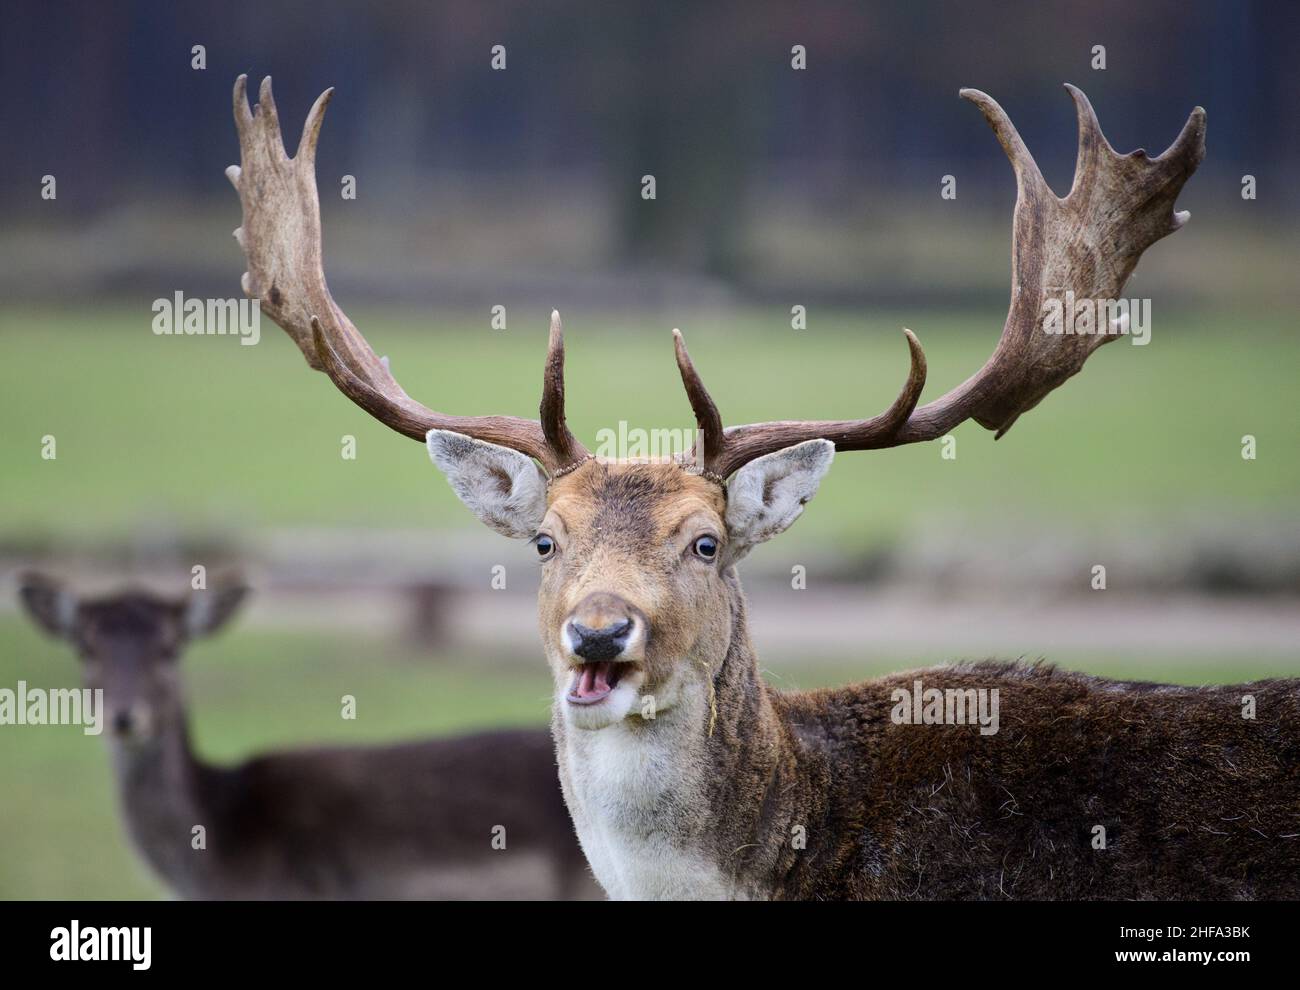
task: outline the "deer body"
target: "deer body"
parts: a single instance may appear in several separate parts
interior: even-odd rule
[[[1112,681],[1029,664],[984,662],[901,673],[844,688],[801,694],[776,692],[764,682],[745,634],[743,604],[716,682],[717,717],[710,737],[708,709],[677,710],[653,720],[631,718],[598,732],[574,730],[558,712],[554,725],[566,799],[593,870],[610,897],[720,899],[1293,899],[1300,896],[1300,682],[1280,679],[1233,687],[1194,688]],[[911,689],[916,679],[945,689],[999,690],[1003,717],[997,734],[982,736],[977,725],[911,725],[891,721],[896,689]],[[1249,693],[1269,714],[1242,718],[1242,696]]]
[[[186,899],[551,899],[590,894],[590,886],[554,776],[553,746],[545,731],[489,732],[455,739],[385,746],[328,748],[269,754],[232,767],[210,766],[195,758],[182,729],[139,747],[112,746],[123,815],[136,850],[169,889]],[[506,848],[493,848],[493,828],[505,827]],[[192,848],[194,826],[203,827],[205,849]]]
[[[75,643],[84,656],[87,686],[102,687],[110,725],[107,736],[124,821],[135,848],[165,886],[180,897],[196,899],[548,899],[596,896],[556,780],[553,743],[545,730],[508,730],[391,745],[337,746],[268,753],[231,767],[207,764],[192,749],[177,662],[186,641],[225,622],[235,605],[222,589],[200,592],[188,602],[171,602],[135,592],[81,604],[55,582],[32,575],[24,586],[23,600],[40,626]]]
[[[1164,154],[1117,153],[1106,140],[1085,94],[1069,85],[1080,132],[1074,182],[1065,197],[1054,195],[1005,111],[985,93],[967,89],[1011,161],[1018,192],[1012,223],[1012,294],[1001,338],[983,368],[939,397],[920,406],[928,369],[920,342],[905,329],[911,365],[904,386],[884,413],[862,420],[769,422],[727,427],[675,330],[678,368],[700,430],[695,448],[681,458],[639,463],[595,459],[567,428],[564,409],[564,340],[558,313],[552,315],[538,420],[440,413],[411,398],[334,301],[323,278],[314,160],[329,91],[311,107],[295,157],[286,156],[269,79],[251,109],[240,76],[233,97],[242,163],[226,170],[240,197],[244,219],[236,235],[249,265],[241,284],[345,396],[393,430],[423,442],[465,505],[497,533],[531,541],[542,562],[538,627],[556,689],[552,723],[564,792],[584,850],[604,888],[614,897],[852,898],[857,897],[1300,897],[1298,680],[1203,690],[1111,681],[1009,663],[923,671],[943,690],[999,692],[1001,725],[899,724],[892,716],[894,690],[914,684],[911,673],[832,691],[782,696],[763,685],[747,632],[736,562],[792,525],[813,497],[835,454],[937,440],[969,418],[1000,437],[1125,328],[1115,323],[1090,334],[1055,333],[1049,319],[1062,300],[1116,300],[1145,250],[1188,222],[1174,201],[1205,155],[1205,112],[1198,106]],[[1259,718],[1243,719],[1241,693],[1258,695]]]
[[[342,747],[265,755],[228,769],[200,763],[181,734],[129,749],[112,744],[123,816],[136,849],[168,889],[187,899],[553,899],[590,893],[585,868],[554,779],[554,751],[546,732],[504,731],[441,741],[404,743],[398,746]],[[496,826],[505,826],[506,848],[490,846]],[[194,825],[203,825],[205,849],[192,847]]]
[[[709,498],[728,517],[702,525],[743,537],[746,524],[702,483],[676,467],[589,464],[553,482],[544,531],[567,531],[568,539],[542,579],[541,628],[556,683],[555,737],[565,796],[585,852],[605,891],[616,898],[1279,898],[1300,896],[1300,680],[1274,680],[1233,687],[1195,688],[1114,681],[1032,665],[990,662],[907,672],[839,689],[787,695],[765,685],[748,635],[744,595],[734,566],[672,568],[674,553],[648,554],[645,547],[671,546],[680,519],[698,519]],[[574,615],[593,626],[592,580],[616,586],[650,629],[649,647],[623,656],[619,686],[633,682],[636,697],[624,707],[616,690],[595,704],[575,704],[575,658],[559,630]],[[996,724],[914,724],[896,717],[898,690],[912,691],[917,680],[941,691],[998,692],[1000,717]],[[643,512],[609,511],[632,492],[641,493]],[[1243,715],[1243,695],[1253,699],[1252,718]]]

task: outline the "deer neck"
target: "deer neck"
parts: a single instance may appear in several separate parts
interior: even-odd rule
[[[153,737],[141,743],[112,742],[110,746],[123,811],[131,837],[141,854],[168,885],[182,894],[186,892],[204,859],[203,851],[193,847],[195,826],[204,826],[205,832],[212,828],[204,792],[205,769],[195,758],[190,742],[187,720],[181,715]]]
[[[596,875],[611,897],[631,899],[680,898],[710,899],[771,897],[777,895],[782,869],[781,848],[790,846],[790,819],[808,816],[806,806],[797,813],[792,801],[802,789],[796,786],[787,732],[772,695],[762,679],[748,634],[744,596],[733,570],[731,576],[731,642],[721,661],[688,656],[683,662],[701,668],[698,689],[684,691],[678,702],[650,719],[634,714],[615,725],[594,732],[570,727],[557,710],[554,725],[562,783],[581,843]]]

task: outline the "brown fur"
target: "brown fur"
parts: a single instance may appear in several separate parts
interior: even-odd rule
[[[648,618],[643,696],[675,689],[682,698],[674,710],[648,721],[633,712],[615,729],[576,730],[557,712],[554,724],[563,784],[585,846],[601,842],[597,825],[615,805],[628,832],[701,857],[724,877],[726,896],[786,898],[1271,899],[1300,897],[1300,680],[1266,680],[1247,685],[1195,688],[1115,681],[1020,663],[986,662],[908,672],[833,690],[782,694],[764,684],[747,634],[744,596],[734,569],[692,559],[681,550],[690,533],[708,527],[719,536],[726,501],[721,488],[670,465],[590,464],[553,483],[546,531],[562,518],[561,549],[546,567],[539,601],[542,632],[559,686],[570,674],[554,638],[570,609],[594,592],[615,592]],[[662,794],[643,812],[622,810],[618,792],[582,799],[589,736],[623,731],[647,754],[660,742],[676,757]],[[926,687],[1000,690],[1000,731],[982,736],[977,725],[902,725],[891,722],[892,691],[920,678]],[[1242,718],[1242,695],[1257,698],[1257,718]],[[1095,826],[1105,828],[1106,848],[1094,848]],[[618,786],[632,793],[642,782],[620,777]],[[677,894],[717,896],[716,887]]]

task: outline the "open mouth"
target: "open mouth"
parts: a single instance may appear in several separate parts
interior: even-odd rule
[[[609,696],[624,676],[634,664],[627,661],[604,660],[584,663],[574,669],[574,676],[566,698],[571,704],[586,705],[597,704]]]

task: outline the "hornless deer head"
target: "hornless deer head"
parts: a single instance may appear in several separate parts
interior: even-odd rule
[[[67,641],[76,649],[82,662],[84,687],[103,690],[107,725],[114,739],[127,744],[141,744],[179,726],[184,714],[177,660],[189,641],[216,633],[236,613],[248,590],[240,581],[215,580],[211,589],[192,593],[188,598],[163,598],[141,590],[128,590],[106,597],[83,601],[57,580],[32,572],[20,579],[20,600],[35,624],[49,634]]]
[[[325,372],[347,397],[394,430],[423,442],[463,502],[490,527],[508,536],[531,540],[544,562],[539,604],[541,634],[556,681],[557,707],[574,728],[604,728],[629,716],[640,693],[653,695],[658,712],[677,703],[685,692],[707,693],[741,623],[743,603],[733,566],[750,548],[788,529],[814,494],[836,451],[875,449],[937,439],[968,418],[1001,435],[1027,410],[1080,370],[1090,353],[1115,335],[1054,335],[1042,329],[1046,301],[1071,292],[1079,299],[1116,299],[1145,248],[1185,224],[1189,214],[1172,210],[1177,194],[1204,156],[1205,113],[1196,107],[1170,149],[1154,159],[1141,150],[1121,156],[1107,143],[1085,94],[1067,85],[1078,116],[1079,146],[1074,184],[1066,198],[1054,196],[1004,110],[983,92],[965,88],[960,94],[980,108],[1011,161],[1019,191],[1013,219],[1012,297],[1001,340],[982,369],[941,397],[918,408],[927,370],[918,338],[904,330],[912,366],[902,390],[887,411],[865,420],[761,423],[723,428],[721,416],[690,360],[680,333],[674,330],[675,357],[701,433],[691,457],[648,463],[598,461],[565,426],[562,332],[558,312],[552,315],[538,422],[510,417],[462,417],[435,412],[410,398],[331,298],[323,273],[314,156],[330,89],[311,108],[295,158],[286,157],[269,78],[263,81],[259,104],[250,111],[242,75],[235,84],[234,109],[242,162],[226,171],[242,198],[243,224],[234,232],[249,261],[242,288],[294,339],[312,367]]]

